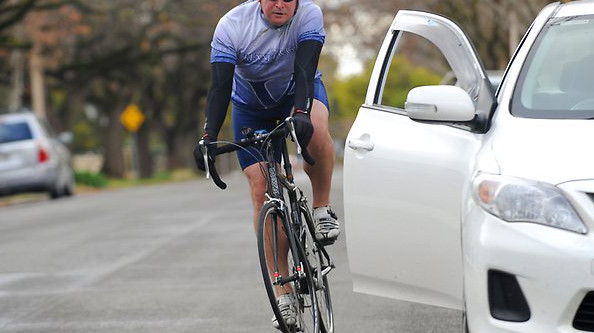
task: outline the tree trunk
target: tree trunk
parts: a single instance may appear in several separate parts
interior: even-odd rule
[[[170,140],[170,145],[168,145],[168,151],[169,155],[168,162],[168,166],[170,170],[178,169],[188,167],[190,161],[192,150],[191,144],[188,143],[188,138],[186,134],[180,131],[176,131],[172,136]]]
[[[138,163],[138,167],[139,177],[144,179],[152,177],[153,173],[153,160],[150,151],[150,127],[148,123],[144,123],[140,128],[137,134]]]
[[[11,88],[9,100],[9,108],[10,112],[15,112],[19,110],[22,106],[22,99],[24,88],[24,69],[23,50],[13,50],[11,54],[11,64],[12,68],[11,79]]]
[[[43,59],[41,53],[41,45],[36,41],[30,53],[29,65],[31,85],[32,103],[33,110],[36,115],[43,118],[47,118],[46,101],[45,87],[44,68]]]
[[[104,138],[104,162],[101,171],[111,177],[123,179],[125,175],[124,158],[122,147],[123,139],[123,129],[119,118],[124,107],[123,103],[118,103],[116,107],[112,107],[109,113],[109,121]]]

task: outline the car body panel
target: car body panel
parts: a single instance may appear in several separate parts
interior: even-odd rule
[[[592,269],[594,248],[594,240],[591,234],[585,237],[579,234],[530,223],[505,223],[476,206],[472,205],[464,219],[463,235],[466,308],[470,332],[581,332],[572,328],[570,324],[580,303],[588,291],[594,289],[594,278]],[[523,322],[511,322],[494,319],[489,312],[487,273],[490,268],[512,273],[516,276],[529,305],[531,314],[530,320]]]
[[[584,154],[582,145],[575,145],[576,142],[594,142],[594,123],[581,120],[563,120],[563,126],[559,126],[559,121],[547,119],[535,119],[515,118],[509,115],[504,126],[498,126],[501,130],[493,131],[494,135],[490,140],[493,151],[501,167],[501,172],[507,175],[544,181],[555,185],[561,183],[576,180],[588,179],[592,177],[594,168],[594,154]]]
[[[27,140],[29,141],[0,144],[0,172],[2,172],[24,168],[28,167],[36,162],[38,158],[38,144],[32,140]]]
[[[564,6],[560,7],[555,16],[558,17],[578,16],[585,15],[594,14],[594,9],[592,6],[592,4],[586,1],[575,1],[565,4]]]
[[[416,299],[424,303],[459,309],[463,308],[460,226],[459,221],[460,197],[453,194],[461,191],[472,167],[469,159],[459,159],[460,155],[473,156],[478,148],[476,135],[450,127],[437,125],[439,131],[425,131],[427,125],[415,122],[403,115],[362,107],[346,141],[356,139],[374,142],[374,149],[370,151],[348,149],[345,153],[344,182],[345,219],[349,261],[355,290],[409,300]],[[444,140],[456,141],[456,150],[443,145]],[[448,175],[448,183],[436,186],[444,173]],[[433,154],[436,147],[442,148],[439,154]],[[374,290],[376,282],[382,289]],[[397,127],[404,131],[393,131]]]

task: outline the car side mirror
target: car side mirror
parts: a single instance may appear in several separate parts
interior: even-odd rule
[[[412,89],[408,94],[405,106],[405,110],[410,119],[424,121],[455,122],[472,121],[475,117],[475,107],[473,102],[468,93],[460,87],[447,85],[435,85],[431,86],[423,86]]]
[[[63,132],[58,135],[58,140],[64,144],[68,145],[72,143],[73,139],[73,135],[72,132]]]

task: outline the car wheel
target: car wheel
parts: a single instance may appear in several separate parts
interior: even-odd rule
[[[51,199],[57,199],[61,197],[63,193],[63,189],[61,189],[57,184],[54,186],[49,191],[49,195]]]
[[[57,180],[55,184],[52,185],[49,189],[49,195],[51,199],[57,199],[64,195],[64,186],[61,185],[59,180]]]
[[[71,179],[65,186],[63,190],[63,194],[66,196],[72,196],[74,193],[74,180]]]

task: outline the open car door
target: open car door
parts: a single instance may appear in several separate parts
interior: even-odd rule
[[[365,102],[360,109],[346,141],[344,165],[344,191],[346,238],[350,269],[352,273],[355,291],[457,309],[463,309],[463,277],[460,218],[462,192],[468,190],[474,160],[495,102],[494,93],[483,68],[469,40],[458,26],[446,18],[425,12],[399,11],[393,22],[382,46],[371,77]],[[399,51],[411,51],[418,43],[402,44],[405,37],[421,39],[435,48],[446,61],[455,77],[454,83],[469,94],[476,108],[476,119],[466,124],[435,124],[416,122],[410,119],[403,108],[392,103],[394,99],[386,85],[389,81],[390,69],[399,58]],[[424,50],[413,50],[412,54],[421,56]]]

